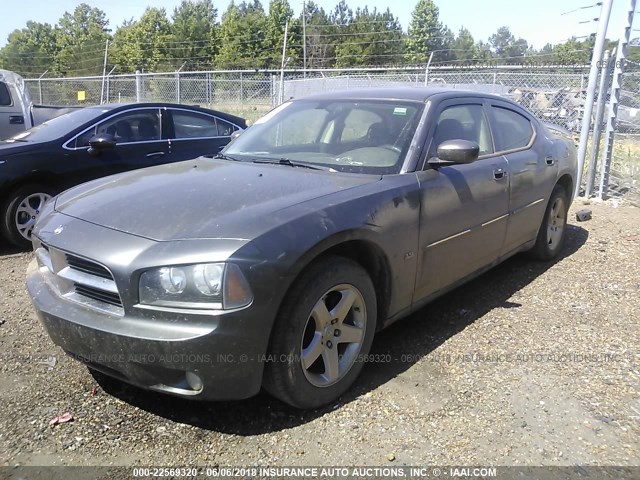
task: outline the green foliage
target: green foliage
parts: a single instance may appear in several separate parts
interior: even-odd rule
[[[412,14],[412,18],[409,27],[406,48],[406,58],[408,62],[415,64],[421,64],[426,62],[429,58],[431,52],[435,52],[434,58],[438,59],[448,52],[443,52],[444,48],[444,28],[439,19],[439,10],[432,0],[419,0]]]
[[[172,38],[170,55],[181,64],[186,62],[185,68],[192,70],[201,70],[212,68],[219,49],[217,17],[217,10],[214,6],[212,0],[182,0],[181,4],[174,10],[172,18]]]
[[[24,76],[40,76],[48,70],[52,73],[52,60],[56,55],[58,50],[55,29],[49,24],[29,21],[24,29],[13,31],[8,37],[8,43],[0,52],[0,63],[5,68],[16,72]]]
[[[220,28],[220,40],[221,46],[216,61],[217,68],[233,69],[264,68],[265,64],[263,41],[267,31],[267,19],[263,7],[259,0],[255,0],[251,3],[243,2],[237,6],[232,2],[223,16]]]
[[[557,45],[546,44],[541,50],[534,50],[525,39],[515,36],[507,26],[501,27],[487,40],[474,39],[469,30],[463,27],[455,34],[440,19],[437,4],[445,0],[416,0],[406,34],[390,8],[380,11],[366,6],[353,10],[345,0],[337,0],[334,8],[326,11],[313,0],[305,1],[305,14],[294,18],[292,4],[298,8],[301,0],[270,0],[266,10],[260,0],[232,1],[220,19],[213,0],[182,0],[169,17],[164,9],[149,7],[140,18],[123,22],[111,37],[105,12],[82,3],[71,12],[65,12],[56,25],[29,21],[24,28],[13,31],[0,51],[0,67],[16,71],[27,77],[36,77],[47,71],[53,76],[101,75],[106,41],[110,39],[108,69],[116,67],[115,73],[131,73],[136,70],[157,71],[228,69],[277,69],[281,67],[285,28],[288,21],[286,58],[287,68],[302,68],[305,47],[308,68],[379,66],[406,64],[424,66],[432,55],[433,64],[463,64],[490,59],[500,63],[516,63],[533,59],[548,63],[583,64],[590,62],[593,48],[593,38],[582,40],[573,38]],[[629,49],[629,60],[640,64],[640,39],[635,39],[637,46]],[[606,48],[612,49],[616,44],[610,41]]]
[[[76,7],[72,14],[66,12],[59,21],[56,31],[56,41],[57,49],[53,67],[56,72],[62,75],[72,72],[76,75],[91,75],[101,71],[103,64],[103,53],[109,36],[108,21],[104,12],[100,9],[91,7],[87,4],[83,3]]]
[[[489,38],[489,42],[496,57],[505,61],[505,63],[521,60],[524,55],[527,51],[528,45],[527,41],[521,38],[516,38],[507,26],[503,26],[498,29],[496,33]]]
[[[351,17],[347,27],[339,30],[345,34],[342,41],[335,43],[335,67],[366,66],[388,65],[401,62],[403,51],[403,33],[400,25],[389,9],[382,13],[374,9],[371,13],[366,6],[365,8],[357,10]]]
[[[162,71],[173,70],[175,65],[171,60],[169,42],[172,38],[171,26],[164,9],[148,7],[138,21],[126,23],[117,30],[114,36],[109,63],[117,65],[119,69],[130,72],[135,70],[148,71]]]

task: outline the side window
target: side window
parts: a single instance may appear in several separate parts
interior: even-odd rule
[[[512,110],[496,106],[492,106],[492,110],[496,126],[496,147],[498,151],[502,151],[523,148],[529,145],[534,133],[534,130],[529,119],[522,115]]]
[[[237,128],[232,124],[226,121],[216,117],[217,132],[217,136],[230,136]]]
[[[12,105],[12,101],[11,96],[9,90],[7,86],[4,82],[0,82],[0,106],[8,106]]]
[[[172,110],[172,114],[175,134],[175,138],[180,139],[217,137],[224,136],[230,136],[237,128],[232,124],[224,120],[200,113],[175,110]]]
[[[345,119],[343,128],[340,139],[340,143],[344,143],[357,140],[365,139],[369,135],[373,135],[370,132],[371,129],[376,130],[376,125],[380,125],[381,128],[383,124],[382,117],[375,113],[367,110],[362,110],[354,109],[349,113]]]
[[[75,147],[77,148],[89,146],[89,140],[94,134],[107,133],[114,135],[117,143],[126,143],[161,140],[161,126],[159,110],[135,110],[135,111],[123,113],[98,124],[77,137]]]
[[[449,140],[460,139],[476,142],[480,148],[480,155],[485,155],[493,152],[492,140],[486,117],[482,105],[474,104],[469,104],[465,105],[457,105],[449,107],[442,111],[438,118],[434,135],[434,139],[432,143],[430,156],[436,156],[437,148],[442,142]]]

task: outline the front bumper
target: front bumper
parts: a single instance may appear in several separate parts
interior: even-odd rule
[[[252,307],[234,312],[225,312],[218,315],[176,314],[174,320],[163,311],[154,319],[153,312],[141,312],[140,316],[131,315],[119,316],[99,311],[64,298],[46,281],[47,271],[33,260],[27,272],[27,287],[39,318],[53,341],[69,354],[94,369],[140,387],[180,396],[206,400],[223,400],[247,398],[257,393],[261,386],[264,356],[271,324],[251,314]]]

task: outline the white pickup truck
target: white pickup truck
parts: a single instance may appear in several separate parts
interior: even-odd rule
[[[5,139],[33,126],[32,107],[31,97],[22,77],[12,72],[5,70],[0,70],[0,139]]]
[[[62,107],[38,105],[33,104],[29,91],[22,77],[11,71],[0,69],[0,141],[9,138],[22,131],[30,128],[45,121],[68,112],[79,107]]]

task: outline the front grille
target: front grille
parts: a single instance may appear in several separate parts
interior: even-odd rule
[[[46,268],[50,275],[49,282],[60,295],[70,300],[104,312],[120,316],[124,314],[123,304],[114,277],[108,269],[100,264],[91,260],[83,258],[48,245],[36,237],[36,257],[41,268]]]
[[[70,254],[66,254],[66,259],[68,266],[72,269],[76,270],[103,278],[113,280],[113,277],[109,271],[103,266],[88,260]]]
[[[113,305],[115,306],[122,307],[122,303],[120,297],[117,293],[114,293],[78,283],[74,283],[74,288],[76,293],[95,300]]]

